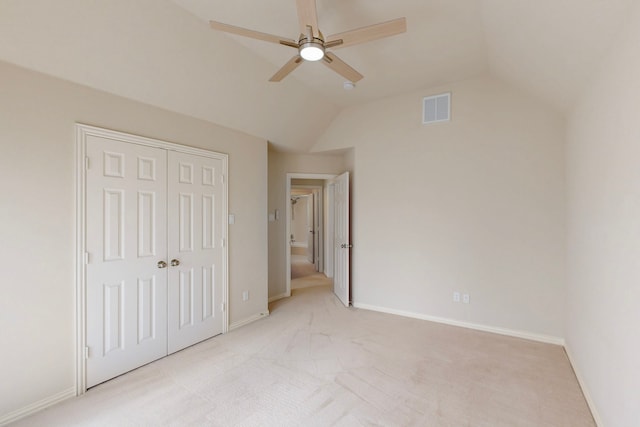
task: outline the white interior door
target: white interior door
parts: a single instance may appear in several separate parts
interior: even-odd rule
[[[313,230],[314,238],[313,242],[314,250],[314,259],[313,261],[316,271],[321,271],[321,255],[323,237],[321,231],[321,214],[320,210],[321,204],[321,191],[317,190],[313,190]]]
[[[170,151],[168,173],[168,219],[170,224],[168,242],[169,249],[168,344],[169,354],[223,332],[223,311],[222,288],[224,268],[223,263],[223,254],[224,248],[221,212],[224,194],[223,189],[223,166],[221,160]]]
[[[166,180],[166,150],[121,142],[90,135],[86,143],[87,164],[86,177],[86,249],[88,261],[86,268],[86,342],[89,352],[86,368],[86,385],[90,387],[166,355],[167,351],[167,270],[165,262],[167,253]]]
[[[349,172],[346,172],[335,179],[334,194],[334,252],[335,256],[334,269],[334,292],[345,306],[349,306],[350,300],[350,250],[351,246],[350,242],[349,219]]]
[[[307,261],[310,263],[314,263],[314,248],[315,244],[314,227],[313,209],[314,205],[314,198],[313,194],[309,194],[303,197],[306,201],[306,218],[307,240]]]
[[[335,248],[334,241],[335,237],[334,226],[335,220],[334,222],[335,212],[334,205],[335,183],[331,182],[326,185],[327,201],[327,212],[325,235],[326,233],[325,251],[324,262],[325,266],[324,270],[327,277],[332,279],[334,276]]]

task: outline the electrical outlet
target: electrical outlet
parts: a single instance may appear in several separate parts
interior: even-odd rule
[[[470,295],[468,294],[463,294],[463,303],[468,304],[470,303]]]
[[[242,293],[242,297],[243,301],[248,301],[249,299],[249,291],[243,291]]]
[[[459,303],[460,301],[460,292],[457,292],[457,291],[453,293],[453,302]]]

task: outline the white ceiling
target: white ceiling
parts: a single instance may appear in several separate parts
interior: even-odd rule
[[[331,34],[400,17],[407,17],[408,33],[339,50],[336,53],[365,76],[354,91],[345,91],[342,85],[345,80],[318,63],[305,63],[289,76],[313,90],[330,98],[333,103],[344,107],[391,95],[465,79],[488,71],[523,88],[542,98],[559,110],[566,110],[579,94],[615,37],[634,0],[404,0],[382,1],[360,0],[317,0],[319,26],[325,35]],[[204,21],[214,20],[297,40],[298,32],[295,0],[213,0],[171,0]],[[273,73],[295,53],[293,49],[233,35],[225,35],[273,64]],[[255,76],[267,80],[271,75]]]
[[[632,6],[637,0],[483,0],[483,18],[490,70],[496,75],[517,85],[540,97],[561,111],[566,111],[572,105],[592,76],[602,65],[600,64],[616,37],[626,24],[626,19]]]
[[[570,108],[600,64],[637,0],[317,0],[320,28],[326,35],[405,16],[409,30],[404,34],[338,50],[336,54],[366,76],[352,92],[343,90],[343,79],[319,63],[304,63],[281,83],[268,83],[270,76],[295,53],[294,49],[217,32],[208,26],[209,19],[295,39],[299,32],[294,0],[55,0],[0,0],[0,59],[81,84],[222,125],[271,141],[279,149],[306,152],[343,108],[393,95],[428,88],[490,72],[563,112]]]
[[[383,1],[357,0],[317,0],[319,26],[325,36],[401,17],[407,17],[407,33],[334,51],[338,56],[365,76],[353,91],[344,91],[343,86],[344,79],[320,63],[304,63],[287,78],[296,80],[313,90],[330,98],[333,103],[343,107],[425,87],[468,78],[488,70],[487,53],[483,27],[481,3],[477,0],[405,0]],[[246,0],[171,0],[204,21],[213,20],[297,40],[299,32],[295,0],[268,0],[264,1]],[[270,73],[256,77],[266,81],[288,60],[297,53],[295,49],[239,36],[223,34],[228,38],[251,50],[273,65]]]

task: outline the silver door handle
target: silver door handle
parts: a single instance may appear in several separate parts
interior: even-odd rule
[[[171,262],[171,266],[173,267],[178,266],[180,265],[180,261],[177,259],[172,259]]]
[[[167,267],[167,263],[164,261],[160,261],[157,263],[157,267],[161,269]]]
[[[345,244],[341,244],[341,248],[352,248],[353,246],[352,244],[348,244],[344,243]]]

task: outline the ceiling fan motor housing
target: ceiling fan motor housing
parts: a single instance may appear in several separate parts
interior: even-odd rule
[[[307,61],[317,61],[322,59],[325,54],[324,39],[322,33],[318,30],[319,36],[314,38],[312,28],[308,27],[309,31],[307,35],[301,33],[299,40],[299,53],[301,57]]]
[[[302,58],[308,61],[317,61],[323,58],[325,53],[324,42],[322,39],[314,37],[310,39],[306,36],[301,38],[299,44],[299,53]]]

